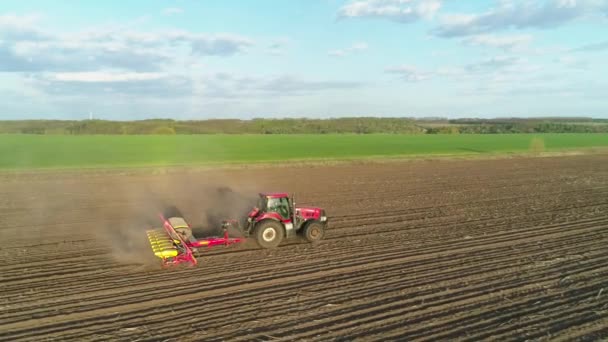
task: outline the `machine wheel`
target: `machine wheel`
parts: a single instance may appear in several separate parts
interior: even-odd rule
[[[283,226],[277,221],[268,220],[262,222],[256,227],[255,232],[255,237],[257,242],[261,247],[269,249],[276,248],[284,238],[284,233]]]
[[[303,236],[310,242],[316,242],[322,240],[325,234],[325,230],[323,225],[321,223],[317,222],[309,222],[304,228],[303,232]]]

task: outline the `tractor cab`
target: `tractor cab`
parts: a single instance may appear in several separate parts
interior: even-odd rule
[[[274,213],[278,214],[280,220],[284,222],[285,221],[292,220],[292,208],[290,199],[288,194],[284,193],[272,193],[268,194],[264,193],[260,193],[258,201],[257,208],[259,211],[256,215],[261,213],[264,214]]]
[[[249,212],[248,217],[249,222],[256,222],[265,219],[271,218],[284,223],[292,222],[294,219],[294,209],[292,201],[287,193],[260,193],[256,206]]]

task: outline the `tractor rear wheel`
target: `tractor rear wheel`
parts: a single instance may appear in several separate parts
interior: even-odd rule
[[[308,223],[304,228],[303,232],[303,236],[310,242],[316,242],[322,240],[325,234],[325,230],[323,225],[321,223],[312,221],[314,222],[312,222]]]
[[[269,220],[259,223],[255,230],[255,237],[257,242],[261,247],[269,249],[276,248],[284,238],[284,232],[282,224],[276,221]]]

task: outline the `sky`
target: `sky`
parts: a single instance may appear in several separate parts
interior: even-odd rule
[[[133,120],[153,118],[194,119],[225,118],[337,117],[352,116],[479,118],[507,117],[578,116],[608,118],[608,0],[282,0],[188,0],[20,1],[0,1],[0,119],[84,119]]]

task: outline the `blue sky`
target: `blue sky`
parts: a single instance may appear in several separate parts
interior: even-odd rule
[[[179,119],[279,117],[398,116],[423,117],[588,116],[608,119],[608,0],[489,0],[485,1],[427,0],[300,0],[100,1],[4,1],[0,3],[0,119],[84,119],[92,112],[96,118],[125,120],[163,117]]]

